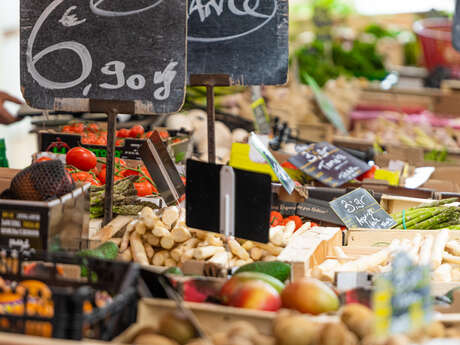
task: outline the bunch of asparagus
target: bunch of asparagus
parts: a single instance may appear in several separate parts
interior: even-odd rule
[[[138,176],[130,176],[121,180],[115,181],[113,191],[113,213],[117,215],[136,215],[146,206],[157,208],[155,203],[137,197],[137,192],[133,184],[138,178]],[[103,216],[104,212],[105,186],[91,186],[90,191],[90,214],[91,218],[99,218]]]
[[[451,229],[460,229],[460,207],[454,206],[450,206],[448,205],[459,200],[456,197],[423,204],[409,209],[404,212],[400,212],[392,215],[397,224],[393,228],[400,229],[418,229],[422,230],[437,229],[442,229],[446,228]]]

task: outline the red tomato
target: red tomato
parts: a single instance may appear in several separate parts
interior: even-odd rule
[[[105,146],[107,145],[107,139],[103,137],[98,137],[100,138],[97,138],[94,144],[96,145]]]
[[[276,211],[272,211],[270,215],[270,226],[272,227],[276,226],[281,225],[282,221],[283,221],[283,217],[282,217],[281,213],[280,213]]]
[[[117,133],[117,137],[122,138],[128,138],[130,134],[130,131],[128,129],[124,128],[120,129]]]
[[[124,170],[123,170],[122,174],[124,177],[133,176],[138,176],[139,174],[139,172],[128,168]]]
[[[378,166],[374,165],[370,168],[370,170],[361,175],[356,178],[357,180],[362,181],[365,179],[373,179],[375,174],[376,169],[377,171],[377,167]]]
[[[143,136],[144,132],[144,128],[140,125],[136,125],[132,127],[129,133],[129,137],[134,138],[140,138]]]
[[[318,224],[314,222],[310,222],[310,226],[313,228],[314,227],[319,227],[319,225]]]
[[[159,131],[160,136],[163,140],[167,140],[169,137],[169,133],[166,131]]]
[[[101,185],[100,181],[99,181],[93,177],[93,175],[87,172],[81,171],[82,172],[78,172],[71,174],[72,177],[75,182],[88,182],[92,185],[99,186]]]
[[[87,126],[87,130],[90,132],[96,133],[99,132],[100,129],[98,124],[96,123],[92,123]]]
[[[147,138],[147,139],[151,137],[153,133],[153,131],[148,131],[150,132],[145,133],[145,138]]]
[[[37,160],[37,162],[41,162],[48,161],[52,160],[52,158],[45,156],[42,157]]]
[[[100,180],[102,184],[105,184],[106,182],[106,167],[104,166],[100,171],[97,176],[99,180]],[[117,181],[123,179],[123,176],[120,176],[120,175],[119,171],[116,171],[114,177],[114,181]]]
[[[117,139],[115,145],[118,146],[123,146],[123,142],[124,143],[122,139],[118,139],[118,141]]]
[[[180,138],[176,138],[171,141],[174,143],[178,143],[182,141]]]
[[[76,123],[72,125],[72,131],[75,133],[83,133],[85,128],[84,124],[82,123]]]
[[[73,128],[69,125],[65,125],[67,126],[63,126],[62,131],[62,132],[67,133],[71,133],[73,132]]]
[[[283,221],[287,224],[290,221],[294,221],[295,223],[295,231],[299,229],[303,224],[303,223],[300,217],[298,216],[289,216]]]
[[[84,148],[80,147],[75,147],[68,152],[66,156],[66,163],[84,171],[88,171],[96,167],[97,159],[94,153]]]
[[[154,188],[152,184],[146,181],[143,182],[135,183],[134,182],[134,187],[135,187],[137,191],[137,195],[141,197],[143,196],[152,195],[154,192]]]

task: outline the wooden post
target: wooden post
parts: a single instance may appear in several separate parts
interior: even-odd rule
[[[103,225],[109,224],[113,217],[113,191],[114,183],[115,161],[115,152],[116,130],[117,115],[119,113],[134,114],[135,106],[134,102],[122,101],[96,100],[90,100],[90,108],[91,112],[102,112],[108,115],[107,147],[106,164],[106,181],[105,190],[104,213]]]
[[[201,74],[197,75],[190,75],[190,86],[205,86],[207,90],[207,124],[208,146],[208,162],[214,164],[215,164],[216,160],[215,129],[215,102],[214,87],[219,86],[230,86],[232,83],[229,75],[219,74]]]

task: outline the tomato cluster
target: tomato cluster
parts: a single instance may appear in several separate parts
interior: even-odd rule
[[[295,228],[295,232],[296,231],[303,225],[303,223],[302,219],[298,216],[289,216],[285,218],[281,215],[281,213],[276,211],[272,211],[270,217],[270,226],[272,227],[280,225],[286,225],[289,221],[294,221],[296,226]],[[311,221],[311,227],[315,227],[319,225]]]
[[[94,153],[82,147],[75,147],[70,150],[66,156],[67,169],[74,181],[87,182],[95,186],[100,186],[106,184],[106,165],[102,164],[98,169],[97,164],[97,159]],[[115,169],[114,180],[116,181],[129,176],[138,176],[138,180],[133,184],[137,191],[137,196],[145,196],[159,193],[158,192],[150,175],[145,166],[140,165],[135,168],[130,168],[123,159],[115,158]]]
[[[107,146],[107,131],[101,127],[98,123],[90,123],[86,124],[79,122],[77,122],[70,125],[63,126],[62,132],[67,133],[77,134],[81,135],[81,143],[85,145],[96,145]],[[117,137],[116,146],[123,146],[123,139],[129,138],[144,139],[148,138],[152,135],[153,131],[146,132],[142,125],[135,125],[130,129],[124,128],[117,131],[116,136]],[[169,139],[169,133],[164,130],[159,132],[163,140]]]

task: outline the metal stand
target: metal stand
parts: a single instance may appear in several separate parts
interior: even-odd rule
[[[90,100],[90,112],[102,112],[108,114],[107,143],[106,168],[105,202],[104,200],[104,216],[103,225],[107,224],[112,220],[113,214],[113,192],[114,182],[115,160],[115,149],[116,129],[117,115],[120,113],[134,114],[135,106],[134,102],[101,100]]]
[[[190,75],[190,86],[205,86],[207,90],[207,122],[208,144],[208,162],[214,164],[216,163],[215,129],[215,102],[214,87],[219,86],[231,86],[231,80],[229,75],[219,74],[201,74],[197,75]]]

